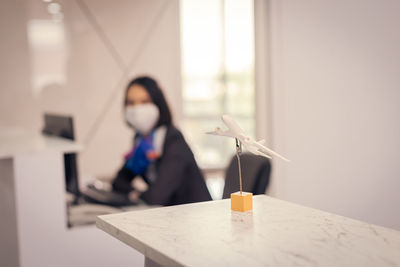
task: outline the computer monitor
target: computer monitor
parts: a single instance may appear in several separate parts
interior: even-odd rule
[[[44,114],[44,128],[42,132],[45,134],[65,138],[71,140],[75,139],[73,123],[73,118],[70,116],[61,115],[53,114]],[[80,194],[78,179],[77,161],[77,157],[76,153],[68,153],[64,155],[65,177],[66,186],[66,190],[71,193],[75,195],[75,200],[77,200]]]
[[[75,140],[74,133],[73,120],[71,116],[60,115],[50,114],[44,114],[44,122],[45,122],[44,126],[43,133],[64,138],[71,140]]]

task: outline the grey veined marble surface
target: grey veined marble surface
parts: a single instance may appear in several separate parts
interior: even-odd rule
[[[261,195],[253,198],[253,211],[243,213],[230,211],[230,200],[223,200],[145,210],[100,216],[97,221],[98,227],[118,239],[144,254],[148,258],[163,265],[175,266],[333,266],[400,266],[400,232],[391,229],[369,224]]]

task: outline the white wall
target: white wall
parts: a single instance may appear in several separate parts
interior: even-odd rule
[[[122,156],[131,148],[133,132],[126,127],[122,115],[122,100],[125,87],[129,80],[137,75],[148,74],[158,79],[170,103],[177,122],[181,113],[180,47],[179,36],[179,0],[135,0],[101,1],[95,0],[59,1],[64,17],[63,24],[65,39],[57,44],[32,47],[28,42],[27,33],[28,23],[35,20],[52,20],[47,10],[47,2],[30,0],[1,1],[1,31],[3,38],[0,49],[2,59],[0,63],[2,79],[0,81],[0,126],[19,126],[39,131],[42,127],[42,113],[47,112],[73,115],[75,120],[75,129],[77,140],[85,145],[85,149],[79,156],[79,167],[81,175],[111,178],[122,163]],[[63,76],[65,81],[45,85],[36,89],[31,82],[42,75],[50,72]],[[51,32],[47,32],[47,38],[52,37]]]
[[[289,164],[275,161],[274,176],[274,191],[276,196],[285,199],[328,211],[377,224],[400,229],[400,214],[398,206],[400,202],[400,170],[397,163],[400,158],[400,33],[399,1],[350,0],[326,1],[298,1],[272,0],[269,7],[271,42],[271,92],[273,99],[273,139],[275,148],[293,161]]]
[[[37,99],[35,99],[31,90],[29,82],[30,77],[29,60],[29,55],[26,30],[27,8],[24,0],[2,0],[0,3],[0,33],[2,37],[0,45],[0,117],[0,126],[9,125],[22,125],[26,128],[33,130],[39,129],[40,120],[39,115]]]

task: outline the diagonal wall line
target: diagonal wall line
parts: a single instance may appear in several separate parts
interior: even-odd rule
[[[127,66],[123,68],[123,73],[117,83],[114,89],[110,94],[107,101],[89,129],[84,139],[84,145],[88,147],[102,123],[106,115],[110,109],[114,100],[116,99],[116,96],[123,87],[123,83],[125,83],[128,75],[130,71],[133,67],[133,63],[137,61],[139,57],[142,53],[152,34],[157,25],[160,23],[161,19],[160,19],[167,9],[168,5],[172,1],[163,1],[163,3],[150,25],[146,35],[142,38],[137,50],[133,55]],[[78,0],[76,1],[82,1]]]
[[[76,2],[86,18],[87,18],[89,22],[103,43],[112,57],[115,61],[121,70],[123,72],[126,67],[126,66],[121,56],[106,34],[105,33],[93,14],[90,10],[89,8],[84,1],[85,0],[76,0]]]

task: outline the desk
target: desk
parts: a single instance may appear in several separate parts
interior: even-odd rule
[[[145,255],[146,262],[168,266],[400,266],[400,232],[390,229],[362,222],[268,197],[263,195],[254,196],[253,211],[242,213],[230,211],[230,200],[223,200],[167,207],[141,211],[99,216],[97,222],[97,227]]]
[[[132,250],[108,235],[99,231],[93,225],[70,228],[67,227],[67,220],[64,167],[64,153],[72,153],[81,151],[82,147],[79,143],[64,139],[55,137],[44,136],[39,133],[31,132],[21,129],[0,127],[0,266],[14,267],[47,266],[67,267],[72,266],[117,266],[140,265],[144,262],[141,254]]]
[[[42,262],[38,256],[45,251],[51,251],[55,244],[50,242],[39,242],[51,240],[49,237],[58,235],[57,230],[66,226],[66,212],[64,166],[63,158],[65,153],[71,153],[79,151],[83,148],[78,144],[69,140],[60,138],[47,136],[17,128],[0,128],[0,213],[2,217],[0,221],[0,266],[39,266]]]

